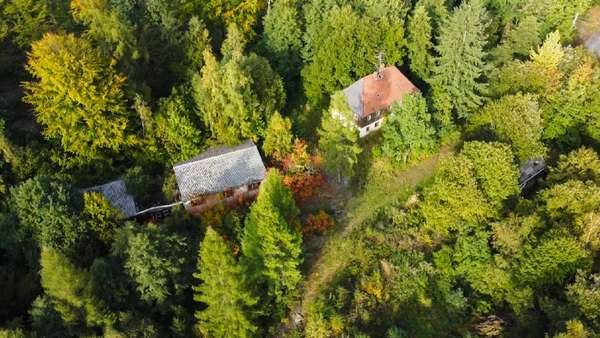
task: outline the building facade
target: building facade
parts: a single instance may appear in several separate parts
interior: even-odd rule
[[[221,147],[213,148],[188,161],[176,164],[173,168],[175,173],[181,200],[188,211],[194,214],[200,213],[219,204],[230,206],[255,198],[258,193],[259,187],[266,174],[266,169],[256,145],[249,141],[243,144],[233,147]]]

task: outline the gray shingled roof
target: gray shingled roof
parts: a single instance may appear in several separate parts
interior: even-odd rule
[[[125,182],[122,180],[117,180],[105,184],[92,187],[81,190],[82,193],[89,192],[101,192],[103,195],[113,208],[118,210],[127,218],[134,216],[137,212],[137,210],[133,196],[128,193]]]
[[[597,32],[591,36],[585,43],[586,48],[591,51],[591,52],[596,54],[597,57],[600,57],[600,32]]]
[[[347,99],[348,104],[354,114],[358,116],[362,116],[363,112],[363,92],[364,82],[362,78],[357,81],[350,86],[343,90],[344,93]]]
[[[182,201],[188,201],[197,196],[222,192],[231,188],[235,188],[255,182],[263,180],[265,176],[266,170],[261,157],[255,144],[250,141],[234,147],[224,147],[212,148],[198,156],[190,160],[176,164],[173,168],[174,170]]]

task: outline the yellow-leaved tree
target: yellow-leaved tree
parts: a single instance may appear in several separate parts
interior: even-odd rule
[[[90,161],[107,151],[118,151],[124,146],[134,142],[134,138],[128,131],[130,113],[127,109],[123,90],[126,78],[115,70],[114,65],[106,58],[87,40],[71,34],[58,34],[48,33],[40,40],[32,44],[26,68],[35,80],[24,83],[26,93],[25,100],[35,108],[37,120],[44,126],[43,134],[49,139],[58,141],[65,152],[75,155],[77,161],[83,164]]]

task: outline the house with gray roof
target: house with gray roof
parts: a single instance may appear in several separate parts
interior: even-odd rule
[[[192,159],[176,164],[173,168],[175,174],[181,200],[188,211],[195,214],[212,207],[219,203],[232,204],[243,202],[257,195],[259,186],[266,174],[266,169],[256,145],[250,140],[242,144],[232,147],[220,147],[212,148]]]
[[[130,218],[136,215],[137,209],[133,196],[129,194],[125,182],[120,179],[104,184],[80,190],[82,193],[91,192],[97,192],[102,194],[112,207],[121,212],[122,216],[125,218]]]

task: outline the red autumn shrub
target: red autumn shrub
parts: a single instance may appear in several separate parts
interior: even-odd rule
[[[306,234],[312,234],[317,233],[322,234],[334,224],[334,221],[332,217],[324,211],[320,210],[316,215],[312,214],[307,217],[306,223],[303,232]]]

